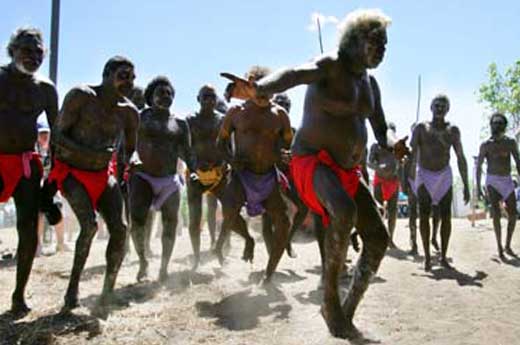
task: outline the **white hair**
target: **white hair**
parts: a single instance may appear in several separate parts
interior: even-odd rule
[[[348,45],[349,42],[352,37],[364,34],[377,27],[380,27],[386,29],[391,23],[391,18],[386,15],[379,9],[358,9],[346,15],[346,16],[338,26],[338,31],[339,45],[340,47]]]

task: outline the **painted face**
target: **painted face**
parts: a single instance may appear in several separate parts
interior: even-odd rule
[[[160,84],[155,87],[153,94],[153,106],[163,109],[169,109],[173,102],[174,96],[174,91],[169,85],[165,84]]]
[[[290,100],[283,96],[275,96],[274,102],[286,110],[287,113],[289,113],[291,108],[291,104]]]
[[[506,124],[503,118],[499,116],[494,116],[490,122],[491,132],[494,135],[496,135],[504,133],[506,128]]]
[[[431,107],[431,109],[433,116],[434,119],[444,119],[449,110],[449,105],[447,101],[443,99],[436,99],[432,102]]]
[[[376,68],[382,61],[384,57],[386,49],[387,39],[386,29],[382,28],[376,28],[369,32],[365,39],[363,41],[363,57],[364,63],[367,68]]]
[[[130,99],[138,109],[143,109],[145,105],[145,100],[144,95],[141,89],[137,88],[138,89],[134,89],[131,93]]]
[[[25,74],[31,75],[35,73],[41,65],[43,61],[44,55],[44,47],[41,41],[33,37],[24,37],[19,39],[16,46],[13,50],[13,55],[12,59],[17,69],[21,72]]]
[[[214,90],[210,88],[203,88],[199,93],[198,98],[201,108],[201,110],[208,110],[212,111],[215,109],[217,102],[217,98],[216,94]]]
[[[118,93],[122,96],[129,96],[134,88],[134,83],[135,75],[134,68],[128,65],[122,65],[115,70],[113,76],[113,84]]]

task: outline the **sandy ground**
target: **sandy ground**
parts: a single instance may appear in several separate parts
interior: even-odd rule
[[[254,264],[246,264],[240,260],[243,243],[236,237],[226,265],[223,269],[206,250],[203,264],[196,273],[189,273],[191,247],[186,229],[178,238],[170,268],[171,276],[166,286],[151,282],[135,284],[137,266],[135,254],[131,255],[121,269],[116,292],[130,303],[129,307],[113,310],[106,320],[90,316],[101,287],[104,270],[104,252],[106,241],[95,241],[81,284],[80,295],[83,306],[71,315],[59,315],[72,261],[72,252],[36,259],[27,292],[27,301],[34,310],[23,319],[14,321],[7,311],[14,284],[15,270],[12,261],[2,261],[0,268],[1,291],[0,296],[0,344],[284,344],[436,344],[464,345],[475,344],[520,344],[520,260],[512,258],[502,263],[495,253],[495,242],[490,221],[482,221],[473,229],[467,220],[454,219],[452,240],[449,252],[456,270],[448,271],[435,264],[432,272],[427,274],[422,269],[422,257],[414,258],[406,254],[409,232],[404,220],[399,220],[395,239],[401,250],[389,251],[357,312],[355,322],[364,335],[364,339],[350,342],[331,338],[319,313],[322,293],[317,288],[320,271],[318,250],[315,242],[302,236],[294,243],[299,258],[282,257],[275,279],[275,287],[266,290],[257,284],[267,260],[264,245],[258,235]],[[15,230],[0,230],[0,251],[14,247],[16,242]],[[153,258],[150,273],[157,277],[159,260]],[[513,249],[520,253],[520,234],[516,232]],[[206,230],[203,235],[203,249],[208,249],[209,240]],[[159,253],[160,243],[154,239],[154,251]],[[343,288],[348,282],[342,281]]]

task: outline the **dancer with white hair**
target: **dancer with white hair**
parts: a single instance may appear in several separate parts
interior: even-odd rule
[[[229,74],[222,74],[233,81],[226,90],[230,96],[243,99],[254,99],[278,93],[298,85],[307,84],[302,123],[293,142],[290,169],[294,183],[303,201],[318,216],[316,223],[320,228],[321,253],[324,272],[324,301],[320,309],[332,336],[349,339],[359,334],[353,323],[354,314],[385,253],[390,238],[367,185],[361,179],[361,164],[366,149],[367,137],[366,119],[370,122],[377,141],[381,148],[394,151],[399,160],[407,151],[404,140],[398,141],[392,149],[387,140],[387,125],[381,103],[380,91],[376,79],[366,71],[375,68],[383,61],[387,40],[387,29],[391,19],[378,10],[359,10],[349,14],[342,23],[338,51],[301,66],[279,71],[256,82],[239,78]],[[363,241],[363,248],[346,298],[341,303],[338,288],[338,278],[343,266],[350,233],[354,226],[358,230]]]

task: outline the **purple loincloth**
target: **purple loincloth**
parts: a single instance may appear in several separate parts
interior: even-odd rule
[[[491,186],[502,196],[502,200],[506,200],[513,191],[514,193],[514,184],[512,179],[510,175],[506,175],[506,176],[487,174],[486,179],[486,186]]]
[[[236,171],[237,174],[245,191],[246,197],[246,209],[249,216],[253,217],[262,214],[265,210],[262,204],[262,202],[266,200],[273,190],[278,180],[278,173],[276,169],[273,169],[272,171],[265,174],[256,174],[247,170]]]
[[[425,169],[419,165],[416,174],[415,189],[417,192],[421,185],[424,185],[430,196],[432,201],[432,205],[437,205],[440,201],[446,194],[452,185],[452,171],[450,166],[448,164],[444,169],[437,171],[433,171]]]
[[[184,180],[182,178],[179,174],[171,175],[163,177],[155,177],[145,173],[141,172],[137,172],[136,175],[148,182],[153,192],[154,197],[153,198],[151,207],[155,210],[159,210],[170,195],[180,190],[184,184]]]

